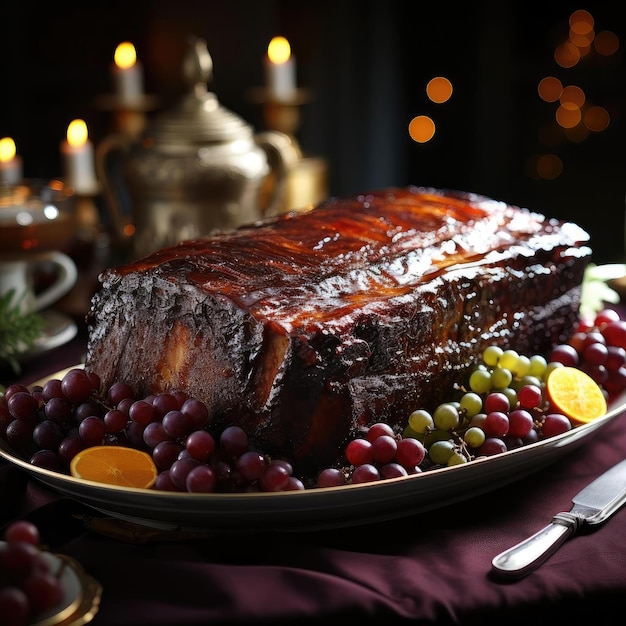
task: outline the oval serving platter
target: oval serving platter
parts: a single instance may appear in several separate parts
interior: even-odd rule
[[[18,466],[55,491],[112,517],[163,530],[229,532],[314,530],[382,521],[439,508],[494,490],[544,468],[579,447],[600,428],[626,411],[626,394],[612,404],[604,416],[559,435],[497,455],[483,458],[461,465],[429,470],[420,474],[362,484],[274,493],[214,493],[208,494],[171,492],[117,487],[76,478],[35,466],[13,454],[6,441],[0,439],[0,457]],[[49,377],[62,378],[63,371]]]

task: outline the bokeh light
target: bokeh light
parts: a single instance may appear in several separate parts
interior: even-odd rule
[[[571,14],[569,22],[570,26],[569,37],[569,41],[579,49],[581,56],[587,55],[590,51],[595,36],[594,27],[594,19],[588,11],[582,10],[577,10]]]
[[[619,39],[616,34],[610,31],[601,31],[596,35],[594,42],[594,47],[597,53],[604,56],[610,56],[616,54],[620,47]]]
[[[432,139],[435,133],[435,125],[433,120],[429,117],[425,115],[420,115],[413,118],[409,124],[409,136],[416,142],[421,143],[425,143]]]
[[[578,35],[588,35],[593,31],[595,22],[593,17],[587,10],[576,10],[570,15],[569,22],[570,31]]]
[[[552,118],[539,126],[537,130],[537,142],[546,153],[532,156],[526,162],[526,172],[529,177],[538,180],[554,180],[562,174],[564,167],[562,156],[556,153],[567,144],[579,144],[587,140],[591,134],[605,131],[611,123],[611,117],[607,109],[590,101],[589,97],[592,92],[596,93],[594,80],[589,86],[571,84],[564,85],[563,78],[568,72],[564,72],[560,78],[554,75],[545,75],[537,85],[537,94],[542,101],[556,105]],[[595,21],[590,12],[581,9],[570,13],[568,38],[554,48],[554,60],[560,69],[569,70],[577,65],[583,58],[590,70],[606,67],[601,56],[609,57],[620,51],[620,40],[612,30],[595,31]],[[590,74],[586,73],[582,75],[589,79]]]
[[[600,132],[606,130],[610,122],[610,116],[607,110],[600,106],[593,106],[586,110],[584,114],[583,120],[585,127],[594,132]]]
[[[566,103],[560,105],[555,114],[555,118],[560,127],[567,128],[572,128],[578,124],[581,120],[582,116],[580,108],[575,105],[566,102]]]
[[[554,57],[558,65],[564,68],[570,68],[575,66],[579,62],[581,55],[579,48],[570,42],[569,41],[559,45],[555,50]]]
[[[557,78],[553,76],[546,76],[538,83],[538,93],[541,99],[547,102],[554,102],[558,101],[563,90],[562,82]]]
[[[568,103],[576,107],[580,108],[585,104],[586,97],[583,91],[580,87],[573,85],[569,85],[564,88],[559,98],[560,103],[564,105]]]
[[[427,83],[426,90],[427,95],[430,100],[438,104],[443,103],[450,99],[453,91],[452,83],[445,77],[438,76],[433,78]]]
[[[554,154],[543,154],[532,157],[527,164],[528,175],[536,179],[553,180],[559,177],[563,171],[563,163],[560,157]]]

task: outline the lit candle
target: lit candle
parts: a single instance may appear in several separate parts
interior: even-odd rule
[[[18,184],[22,179],[22,163],[21,159],[16,153],[16,146],[14,140],[9,137],[5,137],[0,140],[0,184],[11,185]]]
[[[88,139],[88,131],[86,123],[80,119],[75,119],[69,125],[67,131],[67,139],[61,143],[61,151],[64,161],[66,183],[73,188],[78,195],[92,195],[98,192],[98,183],[95,172],[94,153],[93,143]]]
[[[289,101],[294,99],[296,92],[296,73],[295,60],[291,53],[291,48],[287,39],[281,36],[273,38],[268,45],[268,49],[265,61],[267,88],[270,98],[279,101]]]
[[[136,51],[134,45],[129,42],[122,42],[117,47],[114,54],[114,62],[112,70],[116,93],[120,100],[124,102],[131,103],[135,102],[141,98],[143,94],[143,69],[140,63],[137,59]]]

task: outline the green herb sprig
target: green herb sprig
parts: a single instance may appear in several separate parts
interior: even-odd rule
[[[19,299],[14,303],[15,290],[12,289],[0,296],[0,364],[6,361],[15,374],[19,374],[21,369],[18,357],[22,354],[34,348],[36,340],[40,337],[44,326],[43,318],[35,312],[25,314],[21,312]]]

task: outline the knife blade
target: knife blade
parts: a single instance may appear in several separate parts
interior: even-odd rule
[[[572,500],[573,505],[570,511],[556,514],[548,525],[530,537],[494,557],[492,561],[492,568],[495,574],[508,578],[520,578],[532,572],[550,557],[567,539],[573,535],[585,524],[593,526],[603,523],[614,513],[626,503],[626,459],[612,467],[580,491]]]

